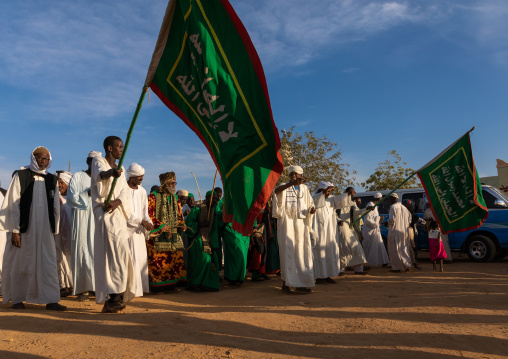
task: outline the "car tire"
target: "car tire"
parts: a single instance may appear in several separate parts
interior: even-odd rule
[[[477,262],[488,262],[492,261],[495,257],[497,252],[496,247],[493,241],[489,238],[485,236],[481,235],[474,235],[468,242],[466,249],[467,250],[467,254],[472,261]]]

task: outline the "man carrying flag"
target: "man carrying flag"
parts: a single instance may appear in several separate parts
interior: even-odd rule
[[[281,158],[278,152],[280,141],[277,129],[273,121],[266,82],[261,64],[245,28],[227,0],[170,0],[165,15],[145,83],[144,92],[149,87],[179,117],[198,135],[207,148],[221,174],[224,190],[224,222],[232,222],[232,228],[244,235],[250,235],[256,216],[264,207],[283,169]]]

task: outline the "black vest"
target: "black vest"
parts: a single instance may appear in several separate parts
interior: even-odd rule
[[[28,169],[18,171],[18,175],[20,182],[20,192],[21,196],[20,201],[20,233],[24,233],[28,230],[30,213],[33,196],[33,190],[35,179],[34,180],[35,173]],[[56,196],[55,190],[57,182],[57,177],[49,173],[45,175],[40,175],[44,178],[49,218],[51,228],[53,233],[55,232],[54,199],[55,194]]]

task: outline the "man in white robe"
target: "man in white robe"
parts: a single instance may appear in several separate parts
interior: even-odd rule
[[[381,219],[378,211],[378,207],[375,207],[374,209],[365,215],[362,230],[363,239],[362,244],[366,259],[369,265],[376,266],[381,266],[389,263],[389,258],[384,245],[380,230]],[[369,210],[375,206],[382,198],[382,194],[378,192],[374,196],[374,200],[368,203],[366,209]]]
[[[70,226],[71,208],[68,206],[66,197],[69,183],[72,177],[72,173],[63,171],[58,174],[58,179],[60,198],[60,225],[58,234],[55,235],[55,240],[57,259],[57,264],[60,288],[60,297],[66,297],[72,293],[73,284],[72,281],[72,272],[70,264],[71,260]]]
[[[358,209],[354,200],[354,197],[356,193],[353,187],[348,187],[344,194],[335,198],[336,203],[334,208],[338,209],[338,236],[340,260],[341,273],[344,273],[346,267],[351,267],[356,275],[365,275],[366,273],[363,266],[367,263],[363,249],[355,230],[352,226],[354,220],[363,214],[366,211]]]
[[[134,296],[135,285],[133,261],[130,252],[127,222],[130,217],[130,195],[123,169],[118,169],[115,161],[121,157],[123,150],[123,141],[115,136],[109,136],[104,141],[104,148],[106,152],[106,157],[95,157],[92,162],[91,185],[91,193],[95,223],[94,246],[94,265],[96,296],[96,303],[104,303],[103,313],[117,313],[125,309],[124,302],[131,300]],[[115,177],[117,181],[110,202],[105,204]]]
[[[2,276],[2,269],[3,257],[7,240],[7,232],[3,231],[0,231],[0,292],[1,294]],[[4,191],[0,184],[0,208],[2,208],[2,206],[4,198]]]
[[[145,169],[136,163],[132,163],[127,170],[127,174],[130,198],[131,215],[128,222],[128,228],[131,235],[129,238],[132,258],[134,262],[136,283],[135,296],[139,297],[149,292],[148,258],[146,242],[147,232],[153,229],[153,225],[148,212],[148,199],[146,191],[142,186],[143,177],[145,173]]]
[[[65,306],[59,304],[60,294],[58,277],[54,234],[58,232],[60,217],[60,203],[58,193],[57,177],[47,172],[51,164],[51,154],[45,147],[39,146],[32,152],[30,166],[19,171],[13,177],[0,211],[0,231],[9,231],[11,245],[6,246],[5,250],[2,275],[2,289],[3,303],[12,302],[12,309],[25,309],[23,302],[38,304],[46,304],[46,309],[53,310],[66,310]]]
[[[91,151],[88,155],[86,162],[88,166],[87,170],[78,172],[73,175],[68,188],[67,197],[67,202],[71,209],[70,229],[71,235],[71,265],[73,276],[73,294],[77,296],[78,301],[85,301],[89,299],[90,293],[95,291],[94,264],[94,243],[95,221],[92,211],[91,188],[91,170],[93,158],[102,156],[101,152]]]
[[[315,207],[308,187],[304,184],[303,169],[298,166],[292,166],[288,168],[290,181],[277,187],[274,191],[273,200],[273,217],[278,219],[277,230],[280,255],[281,275],[283,281],[282,292],[291,293],[291,287],[295,288],[294,293],[311,293],[311,287],[315,286],[313,266],[313,258],[310,234],[311,234],[311,215],[315,213]]]
[[[398,196],[396,193],[392,193],[389,198],[391,206],[390,208],[388,224],[388,251],[391,267],[393,272],[410,272],[412,265],[410,254],[409,233],[409,228],[411,221],[411,214],[403,204],[398,201]]]
[[[320,182],[319,186],[313,197],[316,212],[312,219],[312,227],[315,235],[312,236],[314,277],[316,277],[316,284],[337,283],[331,277],[338,276],[340,267],[339,262],[339,252],[337,238],[337,223],[334,205],[333,197],[330,196],[334,189],[333,184],[326,182]]]

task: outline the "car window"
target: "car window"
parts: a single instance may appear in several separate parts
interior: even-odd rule
[[[360,209],[362,209],[366,208],[367,204],[373,200],[373,196],[357,196],[357,197],[362,199],[362,203],[361,204]]]
[[[498,208],[494,206],[494,203],[497,198],[486,190],[482,190],[483,197],[485,201],[487,208]]]
[[[424,213],[425,211],[425,206],[424,195],[423,191],[418,193],[407,193],[403,194],[402,199],[402,204],[406,206],[407,207],[408,202],[414,209],[416,214],[417,213]]]

